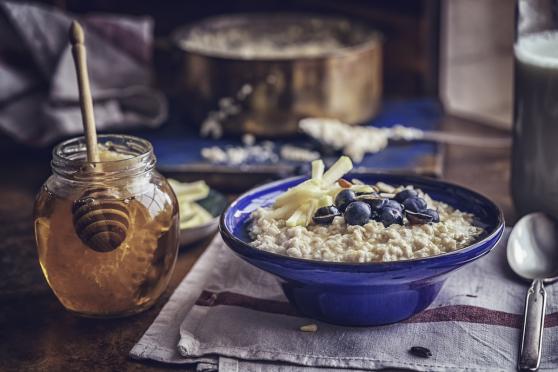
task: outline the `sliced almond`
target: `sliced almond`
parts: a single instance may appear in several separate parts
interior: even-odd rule
[[[308,332],[315,332],[318,330],[318,326],[315,324],[307,324],[309,325],[304,325],[299,328],[301,330],[299,331]]]
[[[386,198],[390,198],[390,199],[394,198],[396,194],[392,193],[383,192],[379,194],[381,197]]]
[[[379,191],[387,193],[394,193],[395,189],[393,186],[387,184],[382,182],[378,182],[376,185],[379,189]]]

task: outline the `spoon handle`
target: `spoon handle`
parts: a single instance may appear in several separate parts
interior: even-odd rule
[[[442,143],[453,145],[467,146],[489,148],[509,148],[512,143],[510,136],[494,136],[484,137],[459,133],[451,133],[440,131],[424,131],[422,138],[425,140]]]
[[[523,331],[520,353],[518,364],[519,370],[529,370],[534,371],[538,369],[541,356],[542,338],[544,325],[546,298],[546,293],[542,280],[534,280],[527,293],[525,305],[525,309]]]

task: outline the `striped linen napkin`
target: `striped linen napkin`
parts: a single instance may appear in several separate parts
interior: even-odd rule
[[[428,309],[408,320],[397,324],[377,327],[340,327],[301,317],[288,303],[274,277],[242,261],[217,237],[177,289],[158,317],[130,353],[133,358],[146,359],[175,364],[192,364],[198,371],[330,371],[342,369],[357,371],[391,368],[425,371],[515,371],[524,302],[528,284],[517,279],[506,264],[505,251],[508,232],[492,253],[457,271],[450,276],[437,299]],[[558,291],[555,286],[549,286],[541,370],[558,370]],[[408,351],[413,346],[427,347],[432,353],[431,358],[421,358]],[[303,332],[298,328],[310,324],[317,324],[317,332]]]

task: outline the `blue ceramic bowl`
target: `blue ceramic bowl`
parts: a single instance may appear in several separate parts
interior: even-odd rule
[[[306,179],[302,177],[292,178],[268,184],[254,189],[239,197],[223,214],[220,221],[220,232],[227,245],[243,259],[253,265],[276,276],[280,279],[284,293],[301,315],[335,324],[355,326],[381,325],[401,321],[423,310],[432,303],[450,273],[488,253],[501,238],[504,228],[503,214],[495,204],[480,194],[456,185],[431,179],[407,176],[379,174],[355,174],[358,178],[369,184],[380,181],[394,185],[414,185],[430,195],[435,200],[444,202],[453,207],[475,214],[475,223],[486,230],[473,244],[453,252],[425,258],[382,263],[336,263],[294,258],[260,250],[251,246],[247,231],[250,213],[259,206],[270,206],[278,195]]]

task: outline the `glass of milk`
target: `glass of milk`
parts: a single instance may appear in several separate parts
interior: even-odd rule
[[[514,111],[514,138],[512,162],[512,192],[514,203],[520,215],[536,211],[543,211],[558,219],[558,0],[518,0],[516,41],[514,46],[515,62]]]

